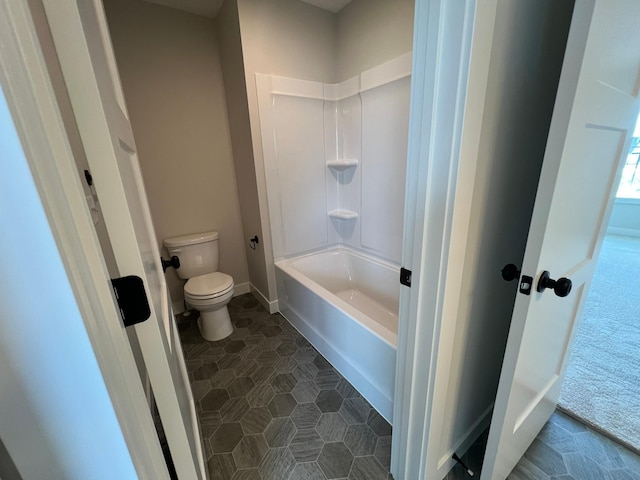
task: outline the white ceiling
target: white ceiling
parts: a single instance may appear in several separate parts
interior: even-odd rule
[[[352,1],[350,0],[300,0],[302,1],[328,11],[335,13],[339,12],[339,11]]]
[[[224,0],[143,0],[145,1],[177,9],[198,15],[211,18],[215,18]],[[352,0],[301,0],[301,1],[331,12],[336,13],[348,4]]]
[[[198,15],[211,18],[215,18],[222,5],[224,0],[144,0],[148,2],[184,11]]]

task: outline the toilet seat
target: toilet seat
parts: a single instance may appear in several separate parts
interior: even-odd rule
[[[224,296],[233,290],[234,285],[233,278],[229,275],[219,272],[214,272],[208,274],[196,276],[188,280],[184,287],[184,291],[185,295],[195,300],[202,300],[213,299]]]

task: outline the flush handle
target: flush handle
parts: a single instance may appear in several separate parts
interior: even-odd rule
[[[163,270],[163,272],[166,272],[167,268],[172,267],[176,269],[180,268],[180,261],[178,257],[174,255],[169,259],[171,260],[165,260],[165,259],[161,257],[161,261]]]

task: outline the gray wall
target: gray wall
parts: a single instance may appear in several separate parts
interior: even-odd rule
[[[608,233],[626,235],[640,236],[640,200],[634,199],[616,199],[608,226]]]
[[[291,0],[238,0],[238,4],[244,59],[248,88],[250,92],[256,81],[251,77],[256,73],[272,74],[330,83],[335,81],[335,56],[336,46],[335,15],[329,12],[299,1]]]
[[[244,66],[237,1],[233,0],[226,0],[215,20],[215,24],[220,50],[229,123],[243,229],[245,233],[244,244],[251,284],[262,296],[267,297],[269,292],[265,254],[265,245],[260,216],[256,174],[252,144]],[[261,240],[254,250],[249,247],[248,238],[253,238],[256,234]]]
[[[342,82],[364,71],[411,51],[413,44],[414,0],[354,0],[337,14],[336,31],[337,39],[336,66],[336,82]]]
[[[106,0],[105,7],[120,76],[138,150],[138,154],[157,237],[160,244],[166,237],[217,229],[220,233],[220,271],[232,275],[237,285],[249,280],[232,152],[221,65],[214,20],[145,2],[126,0]],[[183,283],[170,268],[166,277],[174,302],[183,299]]]
[[[273,257],[266,192],[266,187],[255,78],[256,73],[271,74],[330,83],[335,80],[335,15],[331,13],[298,1],[290,0],[238,0],[238,7],[252,145],[262,230],[268,288],[261,293],[271,302],[276,300],[277,295],[273,270]]]

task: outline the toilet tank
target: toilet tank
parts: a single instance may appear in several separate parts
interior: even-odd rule
[[[179,277],[183,279],[188,279],[196,276],[214,272],[218,270],[219,264],[219,258],[218,241],[219,235],[217,231],[206,232],[186,235],[168,238],[164,240],[164,244],[168,251],[170,256],[177,256],[180,261],[180,266],[176,271]]]

